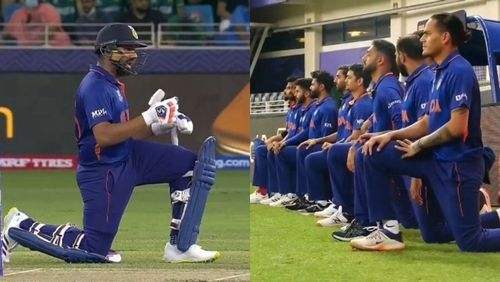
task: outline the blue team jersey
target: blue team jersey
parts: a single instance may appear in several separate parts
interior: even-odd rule
[[[315,100],[308,105],[299,107],[300,111],[300,119],[298,128],[294,136],[290,138],[287,138],[286,143],[288,145],[297,145],[304,141],[308,139],[309,133],[309,126],[312,115],[316,108],[316,105]]]
[[[403,94],[403,90],[400,85],[398,79],[391,73],[387,73],[379,79],[372,92],[373,100],[373,115],[371,119],[372,123],[371,132],[379,132],[389,130],[399,129],[402,125],[401,114],[401,106]]]
[[[118,123],[129,121],[129,107],[124,92],[124,86],[102,67],[94,65],[90,67],[89,71],[82,81],[77,91],[75,106],[75,131],[79,153],[78,154],[78,164],[87,166],[101,164],[111,164],[125,160],[128,156],[130,151],[130,140],[104,148],[101,148],[97,143],[92,130],[93,126],[103,122]]]
[[[337,142],[341,142],[351,134],[345,134],[345,126],[347,122],[347,115],[349,108],[348,102],[352,100],[352,96],[350,92],[349,92],[342,98],[341,105],[338,112],[337,131]]]
[[[414,123],[427,112],[427,103],[429,99],[434,74],[427,65],[421,65],[407,78],[405,95],[403,100],[402,109],[402,117],[403,127],[406,127]]]
[[[286,138],[290,138],[296,134],[300,120],[301,104],[296,104],[291,107],[288,109],[286,125],[287,134]]]
[[[458,161],[467,159],[468,156],[475,154],[481,154],[483,146],[481,136],[480,122],[481,106],[479,85],[476,76],[470,63],[463,58],[458,52],[454,52],[447,57],[442,64],[436,67],[430,98],[428,105],[429,117],[429,128],[430,132],[434,132],[445,124],[450,120],[452,111],[459,108],[464,107],[469,109],[468,126],[466,135],[461,138],[445,144],[440,145],[434,148],[434,155],[438,160],[451,161]]]
[[[372,114],[372,110],[373,106],[372,103],[372,99],[368,93],[366,93],[356,99],[349,102],[349,107],[347,115],[347,123],[345,129],[346,138],[350,136],[354,130],[360,130],[363,124]]]
[[[331,96],[327,96],[322,100],[316,102],[316,108],[312,116],[309,127],[309,139],[317,138],[326,136],[336,132],[337,128],[337,118],[338,112],[334,101]]]

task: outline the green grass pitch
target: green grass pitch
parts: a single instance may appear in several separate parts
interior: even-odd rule
[[[464,253],[459,251],[457,246],[453,244],[430,245],[423,242],[418,231],[412,230],[403,230],[407,250],[400,252],[371,252],[353,251],[348,243],[339,242],[332,239],[330,233],[338,228],[321,228],[314,225],[317,219],[312,216],[306,216],[283,209],[260,205],[252,205],[250,209],[251,217],[251,281],[438,281],[500,281],[500,253]]]
[[[6,264],[6,273],[29,269],[67,269],[89,268],[117,270],[121,269],[134,270],[194,270],[198,271],[219,270],[226,270],[230,273],[239,272],[248,273],[249,265],[249,212],[247,188],[248,178],[248,171],[220,171],[217,176],[216,184],[211,191],[204,218],[198,243],[208,250],[219,250],[223,256],[213,264],[168,264],[162,260],[164,246],[169,234],[170,212],[169,190],[167,184],[142,186],[136,188],[121,223],[119,232],[112,247],[121,253],[123,261],[119,264],[104,265],[100,264],[72,265],[21,247],[15,250],[10,264]],[[3,171],[2,176],[3,192],[2,190],[4,214],[10,207],[15,206],[32,217],[44,223],[60,224],[70,222],[82,227],[82,200],[75,181],[75,171],[37,172],[15,172]]]

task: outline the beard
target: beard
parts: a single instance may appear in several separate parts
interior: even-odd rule
[[[407,69],[405,65],[400,63],[398,63],[398,67],[400,72],[404,77],[408,77],[409,74]]]
[[[312,91],[311,92],[311,98],[312,98],[314,99],[319,97],[320,92],[316,90]]]
[[[365,71],[371,75],[375,72],[376,68],[376,67],[375,63],[373,63],[369,65],[365,65],[363,69]]]

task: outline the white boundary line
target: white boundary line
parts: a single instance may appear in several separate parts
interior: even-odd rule
[[[10,276],[20,274],[28,273],[32,272],[36,272],[42,270],[42,268],[36,268],[38,269],[34,269],[22,271],[15,272],[4,274],[5,278],[7,276]]]
[[[251,273],[243,273],[245,274],[241,274],[230,276],[224,277],[212,280],[210,281],[222,281],[231,279],[236,278],[247,276],[251,275],[249,274]]]

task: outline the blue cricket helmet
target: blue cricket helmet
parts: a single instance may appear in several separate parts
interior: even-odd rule
[[[105,26],[98,32],[95,44],[95,53],[102,53],[103,49],[113,50],[121,46],[133,47],[138,48],[142,48],[147,47],[147,44],[139,40],[138,34],[132,26],[122,23],[112,23]]]

